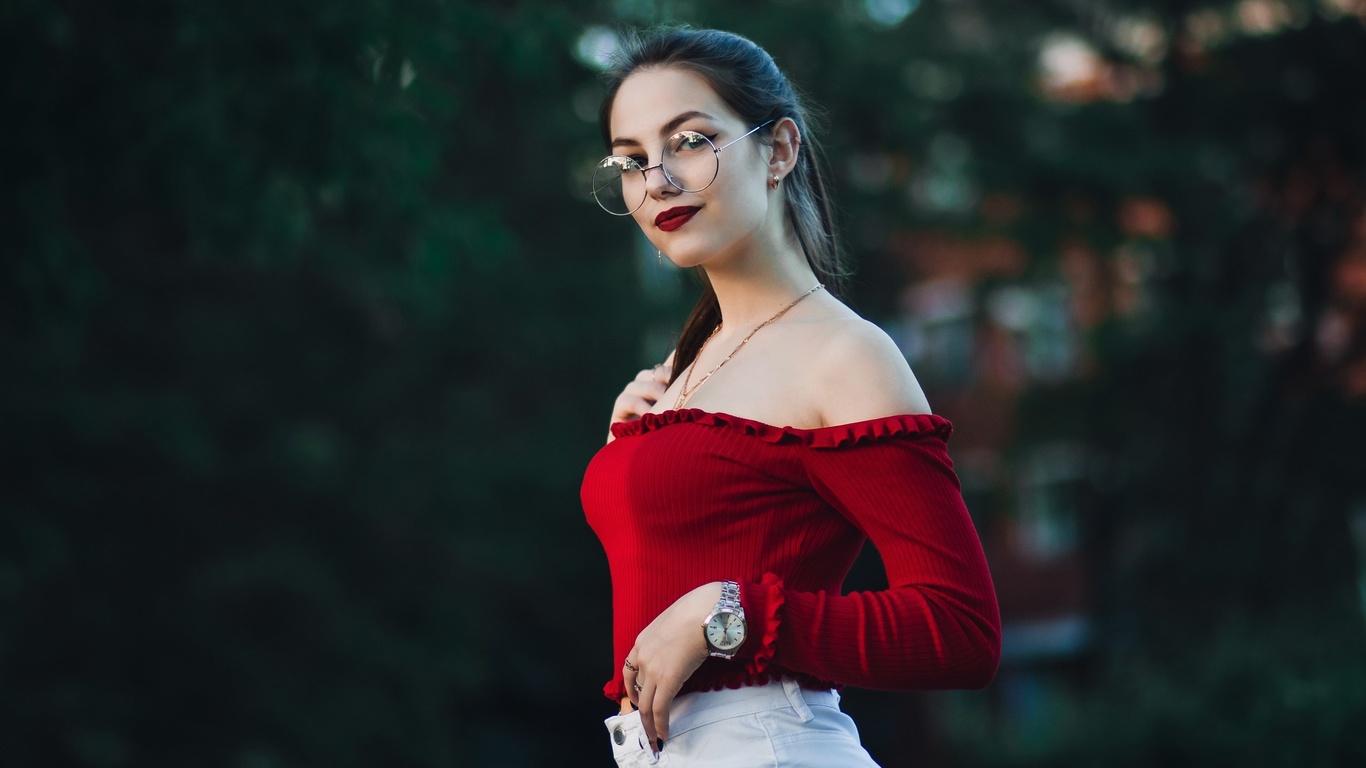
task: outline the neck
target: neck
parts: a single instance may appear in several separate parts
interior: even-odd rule
[[[780,246],[761,253],[752,252],[745,258],[729,260],[725,263],[706,267],[707,277],[717,297],[723,328],[719,335],[729,336],[738,333],[742,334],[768,319],[794,299],[807,292],[819,282],[793,236]]]

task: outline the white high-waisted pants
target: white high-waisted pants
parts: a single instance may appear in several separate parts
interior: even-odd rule
[[[638,711],[605,719],[617,765],[626,768],[655,765],[694,768],[878,768],[861,745],[855,723],[839,709],[838,692],[802,690],[795,681],[785,680],[764,685],[684,694],[674,700],[670,716],[670,735],[657,761],[646,741]]]

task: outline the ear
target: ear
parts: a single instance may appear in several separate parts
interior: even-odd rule
[[[791,172],[796,164],[801,143],[801,136],[797,125],[791,118],[783,117],[773,127],[771,148],[772,152],[769,162],[769,172],[781,179]]]

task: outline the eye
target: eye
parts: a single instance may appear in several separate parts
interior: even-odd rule
[[[713,149],[710,139],[702,134],[694,131],[682,131],[671,137],[668,145],[671,152],[676,155],[696,152]]]

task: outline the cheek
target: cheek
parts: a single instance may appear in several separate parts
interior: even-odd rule
[[[762,183],[753,177],[731,179],[727,187],[727,199],[732,201],[732,215],[738,220],[755,226],[764,220],[767,214],[767,198],[766,189]]]
[[[723,173],[721,181],[725,181],[728,200],[733,200],[737,215],[747,220],[762,221],[767,213],[768,200],[767,187],[767,167],[761,159],[752,154],[748,154],[744,157],[735,160],[742,160],[730,169],[734,172],[727,174]]]

